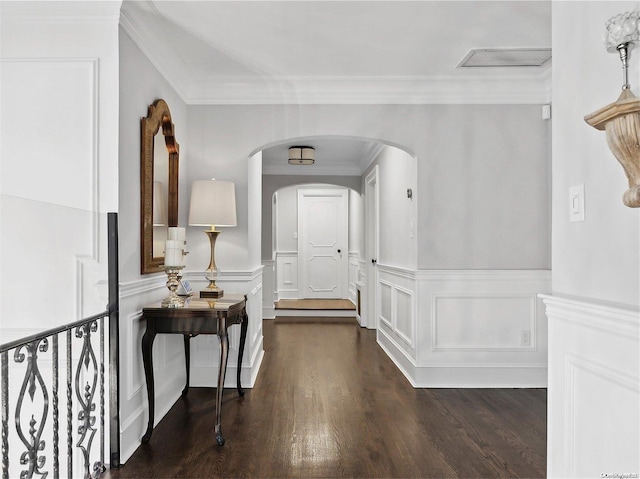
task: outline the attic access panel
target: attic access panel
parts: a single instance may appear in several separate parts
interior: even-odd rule
[[[485,49],[473,49],[469,51],[457,66],[456,68],[476,68],[499,67],[539,67],[545,64],[551,57],[551,48],[487,48]]]

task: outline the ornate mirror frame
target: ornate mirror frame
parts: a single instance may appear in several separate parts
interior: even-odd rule
[[[154,152],[154,140],[161,127],[168,156],[168,190],[166,210],[167,214],[167,226],[178,226],[178,190],[179,144],[175,141],[174,126],[168,105],[164,100],[159,99],[149,106],[147,118],[141,118],[141,274],[146,274],[163,271],[164,263],[164,256],[154,254],[153,248],[154,236],[153,214],[154,210],[154,159],[160,152]]]

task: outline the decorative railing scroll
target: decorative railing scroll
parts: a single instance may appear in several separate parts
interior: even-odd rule
[[[48,415],[49,403],[49,395],[38,365],[38,352],[47,352],[49,348],[49,339],[45,337],[17,347],[14,351],[14,362],[23,363],[25,359],[25,349],[27,357],[27,367],[19,394],[15,414],[15,422],[18,435],[24,446],[25,450],[20,457],[20,464],[28,467],[20,473],[21,479],[34,477],[36,475],[46,478],[47,473],[42,471],[47,458],[41,454],[45,447],[45,441],[41,438]],[[42,401],[43,405],[40,417],[36,419],[32,413],[28,430],[21,420],[21,416],[26,391],[33,404],[35,394],[38,389],[42,395]]]

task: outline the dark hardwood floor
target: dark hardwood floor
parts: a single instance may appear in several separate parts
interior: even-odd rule
[[[208,478],[212,477],[295,478],[516,478],[540,478],[546,474],[546,389],[414,389],[376,343],[375,332],[360,328],[353,319],[287,319],[264,320],[265,357],[255,386],[241,399],[234,389],[225,390],[222,427],[226,438],[226,446],[218,447],[214,439],[215,395],[213,389],[192,388],[186,397],[181,398],[156,428],[149,444],[142,445],[123,467],[107,472],[109,478]]]

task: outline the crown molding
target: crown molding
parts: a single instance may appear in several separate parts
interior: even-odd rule
[[[184,60],[178,52],[165,48],[167,39],[159,38],[136,19],[136,13],[128,10],[126,1],[121,8],[120,26],[166,80],[187,105],[280,105],[385,104],[545,104],[551,101],[551,61],[530,75],[484,75],[473,72],[437,77],[369,76],[278,76],[260,75],[243,77],[225,76],[201,78],[186,75],[187,69],[180,66]]]
[[[165,62],[169,63],[165,57],[169,52],[160,53],[157,47],[153,47],[153,43],[159,43],[160,39],[156,42],[153,41],[153,34],[145,30],[136,20],[134,16],[127,11],[127,3],[125,3],[120,12],[120,27],[123,31],[142,52],[149,61],[161,74],[174,91],[184,100],[187,96],[185,85],[189,82],[187,78],[178,78],[175,73],[180,73],[181,69],[177,68],[171,69],[165,66]]]
[[[231,78],[196,86],[197,94],[188,94],[184,99],[187,104],[199,105],[266,104],[541,104],[550,102],[550,73],[546,72],[531,76],[473,76],[425,77],[267,77],[251,80],[244,78]]]

